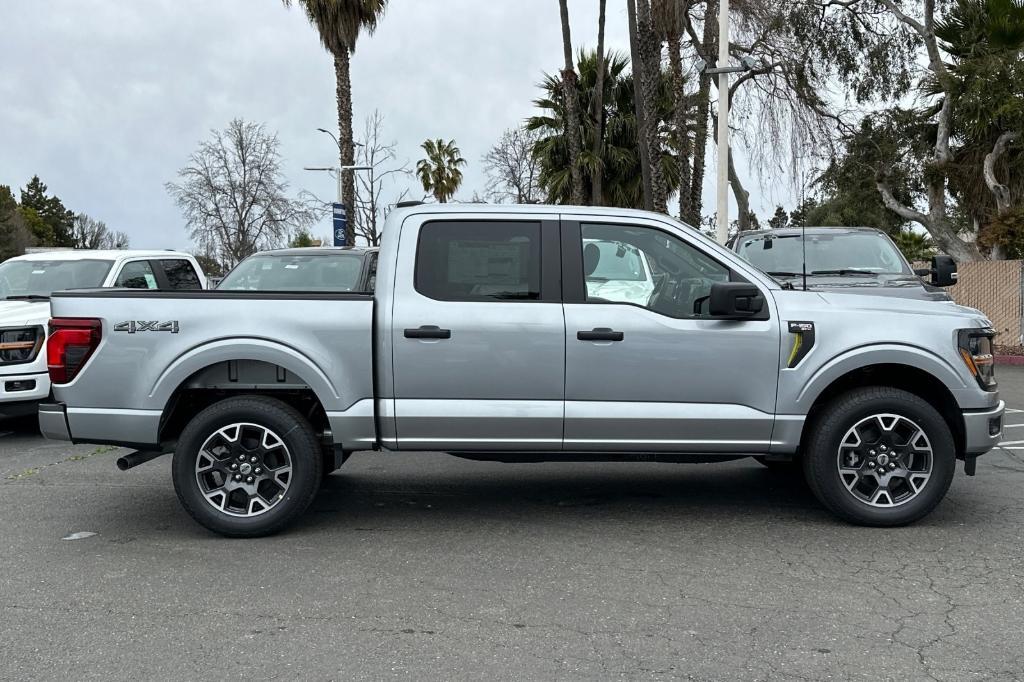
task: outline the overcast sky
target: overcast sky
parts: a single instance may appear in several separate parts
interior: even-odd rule
[[[336,193],[330,176],[302,171],[304,165],[331,165],[337,156],[332,141],[315,128],[337,129],[333,66],[300,9],[286,10],[278,0],[0,0],[0,183],[22,188],[35,173],[73,210],[89,214],[130,235],[133,248],[190,248],[181,215],[164,189],[200,140],[235,117],[261,122],[279,134],[287,179],[293,192],[308,190],[328,200]],[[529,116],[543,71],[555,72],[562,58],[557,0],[393,0],[376,35],[361,38],[352,64],[356,131],[375,108],[385,115],[385,137],[397,141],[400,159],[413,163],[421,157],[419,146],[427,137],[455,138],[469,164],[458,198],[467,200],[486,185],[480,158],[503,132]],[[574,46],[596,44],[597,3],[592,0],[569,0]],[[614,2],[608,4],[607,46],[628,52],[625,8]],[[792,205],[785,186],[765,193],[748,179],[752,208],[766,219],[777,201]],[[713,206],[713,166],[707,176],[705,206]],[[327,218],[314,233],[330,235]]]

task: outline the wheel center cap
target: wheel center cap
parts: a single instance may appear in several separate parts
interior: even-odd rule
[[[246,475],[250,473],[252,469],[251,465],[248,463],[242,463],[239,469],[242,474],[246,474]]]
[[[885,454],[880,454],[877,458],[878,464],[883,466],[887,465],[890,461],[889,455]],[[246,464],[242,466],[247,466]]]

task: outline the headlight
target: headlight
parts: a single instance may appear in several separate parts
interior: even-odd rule
[[[30,362],[36,358],[45,337],[42,327],[27,327],[29,328],[0,329],[0,365],[5,365]]]
[[[958,339],[959,352],[968,369],[984,390],[993,391],[998,387],[994,372],[993,340],[995,333],[991,328],[959,330]]]

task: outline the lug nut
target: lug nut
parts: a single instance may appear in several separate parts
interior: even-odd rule
[[[244,453],[243,455],[239,455],[237,459],[238,459],[239,462],[243,462],[245,459]]]
[[[876,464],[873,460],[868,462],[868,467],[871,468],[875,468]]]
[[[257,461],[257,457],[256,456],[252,456],[250,459],[250,462],[254,463]]]
[[[236,470],[238,467],[237,463],[233,463],[230,465],[230,469],[232,470]]]
[[[254,479],[252,476],[250,476],[246,478],[246,483],[252,483]]]
[[[255,468],[254,473],[258,475],[262,473],[262,469],[260,467],[256,467],[258,468]]]
[[[874,450],[869,450],[869,455],[873,457],[874,456],[876,455],[876,451]]]
[[[242,480],[242,476],[240,474],[236,474],[233,478],[237,481],[241,481]]]
[[[897,466],[895,462],[891,462],[889,466],[890,470],[894,470],[898,467]]]
[[[884,453],[887,449],[887,448],[884,444],[880,446],[880,448]]]

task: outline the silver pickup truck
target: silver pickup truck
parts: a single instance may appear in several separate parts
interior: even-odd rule
[[[958,458],[972,475],[976,459],[1000,441],[1003,410],[994,375],[990,324],[980,312],[948,302],[876,296],[871,290],[805,291],[784,285],[699,233],[663,215],[615,209],[531,206],[442,205],[398,209],[387,218],[374,293],[90,290],[54,294],[48,360],[56,401],[40,408],[40,429],[49,438],[130,446],[138,450],[118,460],[125,469],[173,450],[173,482],[181,503],[201,525],[228,536],[258,536],[279,530],[304,512],[325,476],[356,450],[442,451],[468,458],[516,462],[621,460],[713,462],[752,456],[768,464],[798,463],[820,503],[845,520],[879,527],[910,523],[929,513],[947,493]],[[951,283],[950,272],[936,272],[937,283]]]

